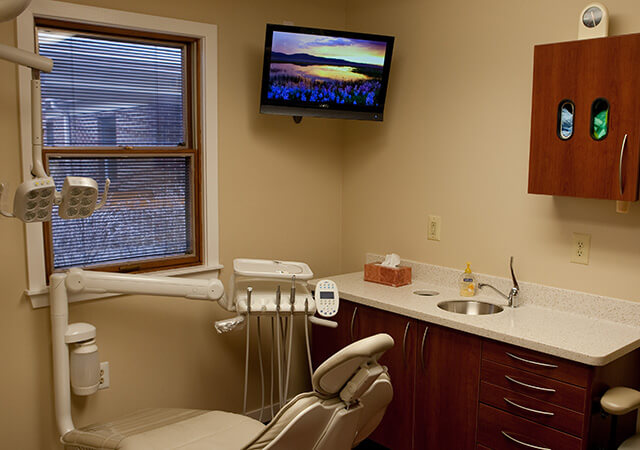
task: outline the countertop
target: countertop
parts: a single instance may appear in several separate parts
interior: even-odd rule
[[[484,337],[512,344],[556,356],[593,366],[603,366],[640,347],[640,327],[623,324],[604,319],[528,304],[512,308],[507,307],[500,313],[481,316],[470,316],[444,311],[436,306],[441,301],[461,298],[457,289],[435,285],[425,281],[416,280],[409,285],[395,288],[364,281],[362,272],[325,277],[336,282],[341,298],[359,304],[365,305]],[[496,295],[482,293],[471,298],[505,306],[507,302]],[[413,294],[417,289],[438,290],[439,295],[426,297]],[[312,280],[308,283],[313,287],[317,280]]]

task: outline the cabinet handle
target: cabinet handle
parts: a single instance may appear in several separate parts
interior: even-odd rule
[[[623,193],[623,182],[622,177],[623,163],[624,153],[628,135],[626,134],[625,133],[623,140],[620,152],[619,169],[619,186],[620,194],[622,197]]]
[[[350,337],[352,343],[354,340],[354,327],[357,311],[358,310],[357,305],[354,309],[352,316],[350,327]]]
[[[505,431],[501,431],[502,434],[510,440],[520,445],[524,446],[528,448],[539,450],[552,450],[550,449],[551,448],[538,446],[521,441],[511,436],[506,432]]]
[[[425,326],[425,329],[423,335],[421,346],[421,350],[420,354],[421,360],[421,366],[423,370],[425,369],[424,352],[425,343],[427,335],[429,328],[428,326]]]
[[[405,366],[406,364],[406,341],[411,322],[409,320],[406,325],[403,338],[403,343],[402,347],[403,355],[403,362]]]
[[[540,391],[554,393],[557,391],[554,389],[550,388],[546,388],[540,387],[522,382],[514,379],[507,375],[505,375],[505,378],[509,381],[528,388]]]
[[[508,356],[519,361],[538,366],[542,367],[551,368],[556,368],[559,366],[552,364],[545,363],[529,360],[523,358],[508,352],[505,352]]]
[[[543,411],[525,407],[514,402],[510,400],[505,397],[506,398],[503,398],[505,402],[513,406],[529,412],[547,416],[553,416],[556,415],[552,412]]]

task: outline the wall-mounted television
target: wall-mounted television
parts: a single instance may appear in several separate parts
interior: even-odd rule
[[[281,25],[267,24],[266,31],[260,112],[271,114],[369,120],[382,121],[386,96],[394,38],[388,36]]]

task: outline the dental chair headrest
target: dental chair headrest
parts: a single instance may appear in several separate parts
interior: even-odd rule
[[[364,363],[369,363],[376,362],[383,353],[394,345],[394,340],[389,334],[381,333],[360,340],[353,343],[344,348],[329,358],[317,368],[313,375],[312,379],[313,389],[321,395],[330,396],[337,394],[354,375]]]

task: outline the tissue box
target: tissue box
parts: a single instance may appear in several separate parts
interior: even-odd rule
[[[364,280],[367,281],[374,282],[390,286],[397,287],[407,285],[411,283],[412,276],[411,267],[399,266],[401,267],[388,267],[382,266],[377,263],[364,264]]]

